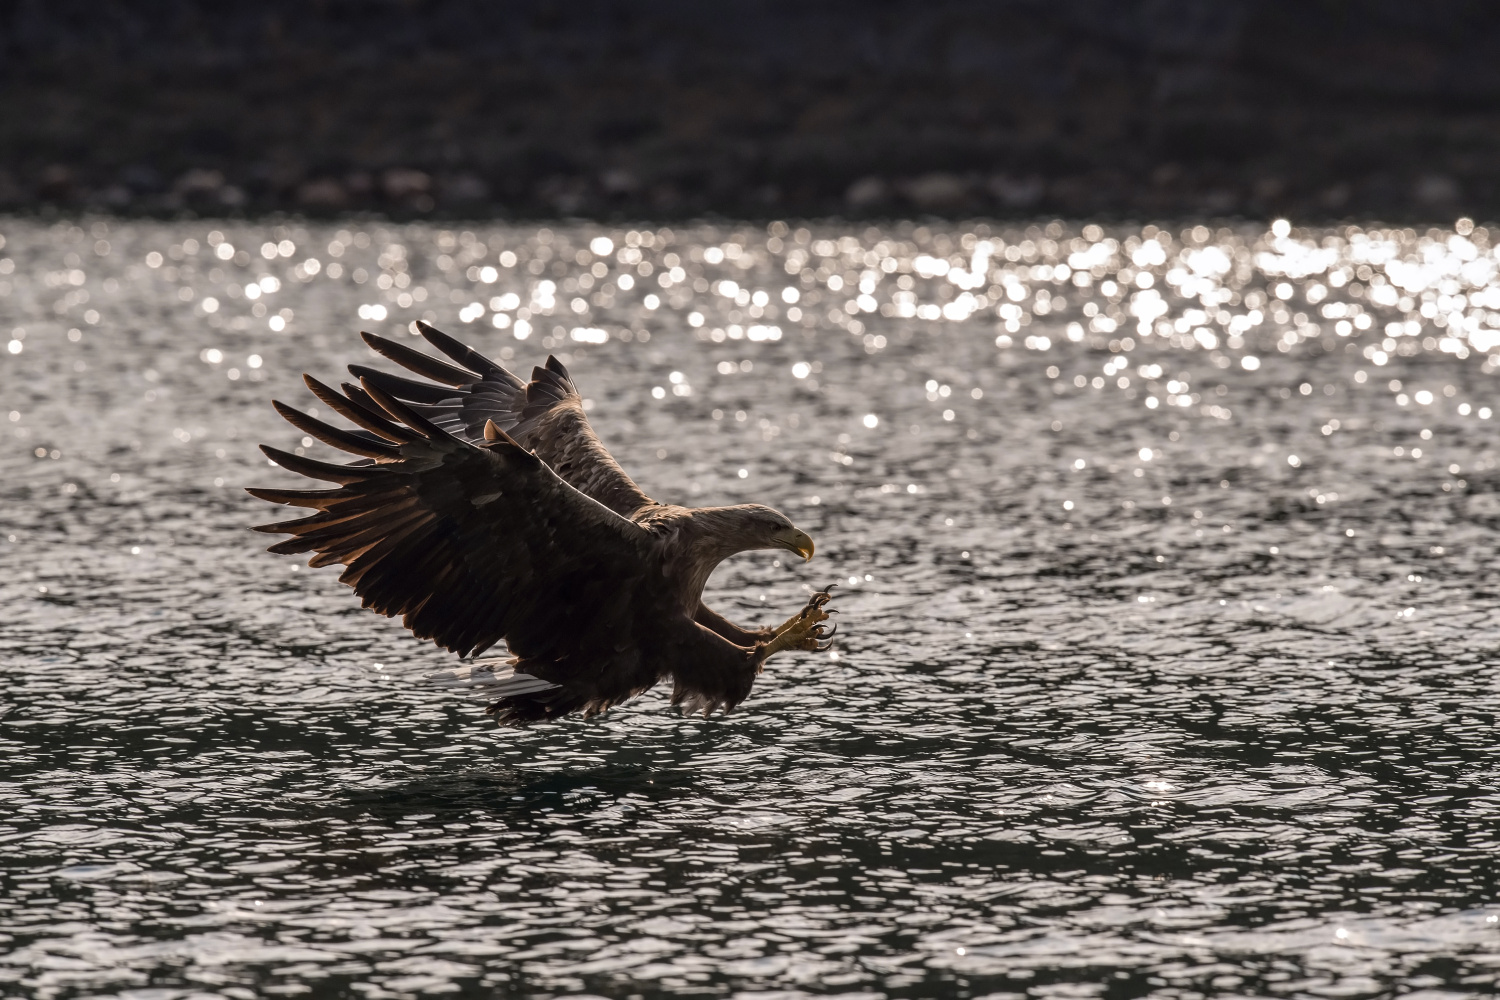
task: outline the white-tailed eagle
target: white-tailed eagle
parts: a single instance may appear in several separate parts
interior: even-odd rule
[[[312,515],[255,529],[293,536],[270,547],[273,553],[313,553],[309,566],[345,565],[341,577],[371,609],[401,619],[414,634],[468,658],[504,641],[514,657],[488,680],[496,700],[488,710],[501,724],[521,724],[578,713],[591,717],[670,678],[673,704],[689,711],[729,710],[744,699],[766,660],[779,651],[827,649],[827,588],[779,627],[740,628],[704,605],[701,592],[715,567],[730,555],[753,549],[785,549],[811,559],[814,541],[778,511],[757,504],[695,509],[655,502],[643,493],[608,453],[585,418],[581,399],[562,364],[552,357],[526,382],[448,335],[419,323],[420,333],[454,364],[366,332],[368,346],[429,382],[350,365],[358,384],[343,383],[340,392],[304,375],[315,397],[358,427],[341,430],[275,400],[276,410],[301,432],[361,458],[348,465],[330,464],[262,445],[270,460],[290,471],[338,486],[327,490],[249,489],[259,499],[315,510]]]

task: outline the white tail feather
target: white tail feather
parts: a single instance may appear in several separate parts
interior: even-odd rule
[[[428,679],[443,686],[463,689],[472,694],[490,701],[553,689],[558,686],[530,675],[516,673],[510,660],[493,659],[472,662],[450,669],[429,673]]]

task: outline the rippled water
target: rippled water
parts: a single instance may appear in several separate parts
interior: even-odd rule
[[[1088,997],[1494,995],[1500,970],[1496,713],[1500,596],[1492,370],[1500,366],[1500,284],[1487,232],[1460,220],[1456,231],[917,227],[482,228],[83,223],[0,223],[0,589],[7,618],[0,634],[0,994],[42,997],[565,995]],[[421,315],[526,371],[554,350],[570,365],[603,438],[648,492],[671,501],[776,503],[818,539],[814,563],[784,567],[769,553],[737,557],[711,581],[712,602],[742,621],[781,620],[812,586],[840,580],[841,641],[835,656],[780,656],[738,713],[705,721],[673,716],[659,692],[593,721],[496,731],[476,704],[422,680],[450,658],[359,607],[330,571],[300,568],[244,529],[274,514],[238,487],[285,481],[253,444],[298,445],[268,399],[311,403],[297,376],[368,359],[358,327],[398,336]]]

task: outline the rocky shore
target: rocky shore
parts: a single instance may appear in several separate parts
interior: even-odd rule
[[[269,0],[226,13],[204,0],[0,4],[0,211],[108,211],[131,215],[381,212],[396,217],[893,215],[1264,216],[1438,219],[1500,215],[1500,61],[1492,59],[1500,11],[1467,3],[1151,2],[930,2],[720,5],[526,2],[485,4],[456,0]]]

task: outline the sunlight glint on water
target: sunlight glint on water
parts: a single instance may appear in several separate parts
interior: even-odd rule
[[[1402,989],[1494,993],[1498,921],[1494,662],[1500,631],[1493,371],[1500,366],[1500,278],[1488,231],[1465,220],[1444,230],[916,225],[633,229],[596,227],[270,226],[94,220],[0,223],[0,593],[7,686],[0,704],[0,993],[77,998],[160,987],[169,996],[478,994],[728,995],[755,990],[893,996],[1381,996]],[[476,705],[421,680],[451,658],[365,611],[328,571],[268,555],[246,526],[275,516],[239,487],[287,481],[253,447],[258,442],[323,453],[274,416],[271,396],[314,409],[298,378],[370,360],[357,329],[397,336],[422,317],[524,373],[553,351],[569,365],[603,439],[646,490],[663,501],[775,503],[818,539],[814,563],[785,566],[771,553],[737,557],[711,581],[711,603],[741,621],[781,620],[813,585],[841,584],[837,655],[776,658],[741,711],[723,720],[674,717],[658,692],[593,722],[496,732]]]

